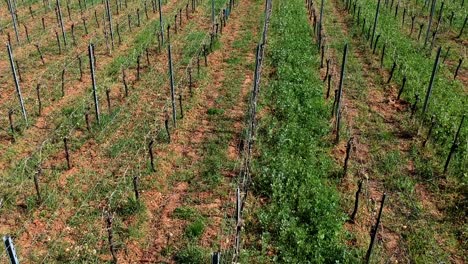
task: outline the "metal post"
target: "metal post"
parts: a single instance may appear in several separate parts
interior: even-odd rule
[[[424,46],[425,48],[430,34],[430,32],[431,26],[434,12],[436,3],[436,0],[432,0],[432,2],[430,14],[428,25],[425,38]]]
[[[93,44],[89,44],[88,48],[90,64],[91,75],[91,79],[93,88],[93,94],[95,106],[95,113],[98,124],[100,124],[100,120],[99,105],[97,92],[96,88],[95,71],[94,51],[94,47]]]
[[[27,115],[21,91],[15,65],[13,55],[10,44],[8,43],[7,42],[7,47],[9,58],[11,68],[15,85],[16,90],[20,104],[21,109],[22,111],[23,117],[27,126],[28,122]]]
[[[175,128],[176,126],[176,116],[175,89],[174,79],[173,72],[172,56],[171,51],[171,47],[170,42],[168,46],[169,65],[170,84],[171,94],[172,111],[173,115],[173,124]]]
[[[110,34],[111,38],[111,43],[113,49],[114,47],[114,36],[113,32],[112,17],[112,13],[110,7],[109,0],[106,0],[106,4],[107,18],[108,18]]]
[[[6,235],[8,236],[4,236],[3,239],[5,246],[10,262],[10,264],[19,264],[19,262],[13,242],[13,241],[10,236]]]
[[[376,224],[372,229],[371,232],[371,240],[365,259],[366,259],[366,263],[369,263],[372,250],[373,246],[380,222],[384,204],[386,196],[385,192],[382,197],[381,204]]]
[[[432,72],[428,89],[426,95],[423,108],[423,115],[425,114],[427,110],[428,104],[433,87],[434,81],[438,66],[441,51],[441,47],[439,47],[436,57]]]
[[[8,2],[10,9],[10,13],[12,17],[12,20],[14,29],[17,42],[19,43],[19,36],[17,26],[17,20],[15,12],[15,7],[11,0],[8,0]]]
[[[339,123],[341,112],[340,110],[341,106],[341,101],[343,84],[345,72],[345,67],[347,54],[348,44],[345,44],[343,55],[343,59],[342,63],[341,72],[338,90],[337,98],[336,111],[335,110],[336,116],[336,138],[337,142],[339,140],[339,136],[340,122]]]
[[[61,9],[59,0],[56,0],[56,3],[59,17],[60,23],[62,34],[62,35],[64,42],[64,46],[67,46],[66,35],[64,26],[63,21]]]
[[[163,19],[162,15],[161,0],[158,0],[159,8],[160,24],[161,40],[161,45],[164,45],[164,34]]]
[[[380,6],[381,0],[379,0],[377,5],[376,12],[374,20],[373,28],[372,33],[371,39],[370,44],[371,42],[371,47],[372,47],[374,36],[375,35],[376,27],[378,22],[378,18]]]

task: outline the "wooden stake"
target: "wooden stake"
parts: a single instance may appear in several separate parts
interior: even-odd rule
[[[458,34],[456,38],[460,38],[462,35],[465,27],[467,23],[468,18],[468,14],[467,16],[466,14],[465,19],[459,34]]]
[[[42,106],[40,92],[40,84],[37,84],[36,88],[36,92],[38,104],[38,115],[41,116],[42,112]]]
[[[376,38],[375,43],[373,49],[373,53],[374,55],[377,47],[377,45],[381,35],[379,33]]]
[[[65,81],[65,69],[63,69],[61,75],[61,85],[62,97],[66,96],[65,95],[65,83],[64,85]]]
[[[140,27],[141,26],[140,17],[140,10],[138,7],[136,11],[137,13],[137,27]]]
[[[135,199],[138,203],[139,199],[139,188],[138,190],[139,184],[139,180],[138,176],[134,176],[133,179],[133,184],[135,196]]]
[[[324,83],[327,79],[328,74],[329,76],[329,69],[330,59],[327,59],[326,62],[326,73],[324,78],[323,81]]]
[[[411,25],[410,36],[412,36],[414,28],[414,24],[416,16],[414,14],[411,18],[411,22],[412,20]]]
[[[339,142],[340,132],[340,126],[341,106],[341,101],[343,85],[345,72],[346,59],[347,57],[348,44],[345,44],[344,48],[342,64],[341,71],[340,79],[338,89],[336,109],[336,128],[335,126],[336,132],[336,138],[335,140],[337,144]]]
[[[114,246],[113,238],[112,221],[112,216],[109,212],[105,213],[107,214],[106,220],[108,235],[108,239],[110,250],[112,257],[112,262],[115,264],[117,263],[117,258]]]
[[[386,47],[386,43],[385,42],[382,48],[382,52],[380,62],[380,68],[383,68],[384,64],[385,51]]]
[[[387,81],[387,83],[388,85],[391,81],[393,77],[393,75],[397,65],[395,61],[394,61],[391,69],[389,77]]]
[[[73,45],[77,46],[76,45],[76,40],[74,32],[75,25],[73,22],[71,26],[71,30]]]
[[[457,78],[459,70],[462,64],[463,60],[462,58],[459,58],[459,62],[457,67],[455,71],[454,78],[455,79]]]
[[[372,227],[371,232],[371,241],[365,258],[367,264],[368,262],[369,264],[372,251],[373,245],[374,244],[376,235],[377,235],[378,229],[380,222],[384,204],[386,196],[385,192],[382,197],[381,204],[377,220],[376,224]]]
[[[171,143],[171,138],[169,124],[169,115],[167,111],[165,111],[165,120],[164,120],[166,132],[168,137],[168,143]]]
[[[179,94],[179,104],[181,116],[180,118],[183,119],[184,117],[183,109],[182,100],[182,94]]]
[[[58,49],[59,50],[59,54],[61,54],[61,46],[59,36],[58,37],[58,33],[56,30],[55,33]]]
[[[347,144],[346,150],[346,154],[344,162],[343,171],[343,176],[344,178],[347,174],[348,168],[348,164],[351,152],[351,151],[353,140],[352,136],[348,141]]]
[[[111,113],[111,107],[110,94],[110,90],[108,89],[106,89],[106,95],[107,103],[109,114]]]
[[[435,115],[434,114],[431,118],[431,124],[426,138],[423,142],[423,145],[422,143],[423,148],[425,147],[430,138],[434,127],[436,123]]]
[[[83,74],[82,65],[82,61],[80,56],[77,56],[79,67],[80,76],[79,80],[82,81],[83,81]]]
[[[124,87],[125,95],[125,97],[128,97],[128,87],[126,79],[125,69],[122,69],[122,79]]]
[[[359,195],[362,189],[362,185],[363,181],[361,179],[358,184],[358,190],[356,191],[355,198],[355,202],[353,211],[350,217],[350,222],[353,223],[355,222],[355,218],[357,213],[359,202]]]
[[[448,170],[448,168],[451,158],[453,154],[457,148],[459,144],[459,136],[464,122],[465,116],[466,115],[463,115],[457,131],[455,137],[445,164],[444,167],[444,174],[446,174]]]
[[[63,139],[64,145],[65,155],[67,163],[67,167],[69,171],[71,169],[71,165],[68,146],[68,141],[67,137],[64,137]]]
[[[27,39],[28,43],[30,43],[30,39],[27,26],[25,25],[27,24],[23,24],[25,31],[25,32]]]
[[[149,151],[150,159],[150,163],[152,172],[156,172],[154,163],[153,148],[154,140],[150,139],[152,140],[149,143],[148,149]]]
[[[15,141],[15,136],[14,138],[15,132],[15,130],[13,120],[13,110],[11,109],[10,108],[8,112],[8,116],[10,127],[10,128],[12,135],[13,141]]]
[[[39,187],[39,183],[38,179],[39,177],[42,173],[42,169],[39,167],[37,171],[34,175],[33,177],[34,181],[35,188],[37,196],[37,202],[40,203],[42,201]]]
[[[374,19],[374,22],[372,31],[372,35],[370,41],[371,45],[371,47],[373,42],[376,29],[377,26],[379,13],[381,0],[378,0],[376,11]]]
[[[406,76],[404,76],[402,81],[402,85],[400,89],[399,90],[397,98],[399,101],[401,94],[402,96],[402,94],[404,90],[407,79]]]
[[[411,108],[411,117],[413,117],[417,110],[417,105],[420,99],[419,94],[417,93],[415,93],[415,100]]]
[[[82,17],[83,26],[85,30],[85,33],[87,36],[88,32],[87,25],[86,24],[86,20],[83,18]]]

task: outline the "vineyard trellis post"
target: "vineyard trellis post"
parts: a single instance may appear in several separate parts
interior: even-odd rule
[[[436,2],[436,0],[432,0],[432,2],[430,14],[429,18],[428,25],[426,32],[425,40],[424,43],[424,47],[426,47],[428,39],[429,39],[430,31],[432,23],[433,16],[435,8]]]
[[[7,47],[9,58],[11,68],[15,85],[16,90],[20,105],[24,120],[27,126],[28,122],[26,110],[24,105],[24,101],[22,95],[20,86],[14,61],[13,55],[10,44],[8,43],[7,42]]]
[[[378,0],[375,16],[374,21],[372,32],[372,36],[371,37],[370,42],[371,48],[373,43],[373,42],[376,29],[378,21],[379,12],[380,10],[380,6],[381,0]]]
[[[63,21],[62,13],[60,5],[60,1],[58,0],[56,0],[57,10],[59,18],[60,25],[62,33],[62,36],[64,43],[65,48],[67,45],[65,29]]]
[[[16,8],[14,4],[11,0],[8,0],[7,2],[10,12],[12,18],[12,22],[14,29],[17,42],[19,43],[19,36],[17,23],[17,19],[15,11]]]
[[[138,202],[139,200],[139,187],[138,189],[139,185],[139,178],[138,176],[134,176],[133,179],[133,184],[135,196],[136,201]]]
[[[42,200],[40,192],[39,183],[39,177],[42,173],[42,170],[39,166],[38,170],[34,174],[33,178],[36,192],[37,196],[37,201],[39,204]]]
[[[353,211],[350,217],[351,224],[352,223],[354,223],[358,208],[359,204],[359,196],[361,192],[362,188],[363,181],[361,179],[358,184],[358,190],[356,191],[355,198],[355,202]]]
[[[339,142],[340,133],[340,129],[341,107],[341,101],[343,85],[345,72],[346,59],[347,57],[348,44],[346,43],[344,47],[343,57],[341,69],[340,79],[339,83],[337,96],[336,101],[336,108],[335,112],[336,116],[336,127],[335,125],[336,133],[336,142]]]
[[[164,31],[163,20],[161,4],[161,0],[158,0],[159,10],[160,25],[161,41],[161,45],[164,45]]]
[[[433,129],[436,123],[436,118],[434,114],[431,118],[431,124],[427,135],[425,140],[424,140],[422,144],[423,148],[425,147],[427,143],[430,139]]]
[[[11,109],[9,109],[8,114],[9,123],[11,132],[12,134],[12,139],[14,143],[15,140],[15,130],[13,120],[13,110]]]
[[[15,247],[13,241],[9,235],[3,237],[4,244],[11,264],[19,264],[19,261],[17,256]]]
[[[382,198],[380,208],[375,226],[374,225],[371,229],[371,239],[368,250],[366,254],[365,259],[366,263],[369,263],[372,251],[373,245],[374,244],[380,222],[383,209],[386,196],[386,194],[385,192],[382,196]]]
[[[322,20],[323,16],[324,0],[321,0],[320,14],[318,24],[317,36],[318,40],[318,46],[319,50],[320,50],[322,43]]]
[[[172,111],[173,117],[172,115],[173,123],[174,127],[176,127],[176,112],[175,93],[175,88],[173,72],[172,56],[171,51],[171,45],[172,44],[168,43],[168,55],[169,59],[168,64],[169,64],[170,90],[171,97]]]
[[[436,57],[432,72],[429,85],[427,91],[424,103],[423,110],[423,116],[424,116],[427,110],[430,97],[433,88],[435,77],[437,70],[438,67],[441,50],[441,47],[439,47]]]
[[[117,264],[117,258],[114,245],[113,237],[112,218],[113,218],[111,213],[110,212],[106,212],[106,225],[108,233],[108,237],[109,247],[112,257],[112,262],[115,264]]]
[[[113,49],[114,47],[114,36],[113,31],[112,16],[112,12],[110,7],[109,0],[106,0],[106,9],[108,21],[110,34],[111,38],[111,43]]]
[[[458,140],[460,135],[461,129],[463,125],[465,117],[465,115],[463,115],[461,120],[453,142],[450,150],[446,161],[444,167],[444,174],[447,172],[450,161],[452,156],[459,144]]]
[[[95,69],[94,52],[94,48],[93,44],[89,44],[88,49],[90,65],[90,71],[92,84],[95,109],[95,112],[97,123],[100,124],[99,102],[98,99],[95,76]]]

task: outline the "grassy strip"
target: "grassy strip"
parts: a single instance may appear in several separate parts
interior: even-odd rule
[[[330,147],[324,139],[330,131],[328,119],[329,109],[324,103],[322,97],[322,85],[318,75],[317,50],[312,44],[311,31],[308,24],[306,11],[301,0],[277,2],[272,15],[268,60],[274,70],[268,85],[264,90],[262,104],[265,115],[260,122],[257,147],[260,154],[255,163],[254,170],[254,183],[256,195],[267,198],[267,204],[257,212],[258,226],[263,242],[270,245],[263,249],[262,256],[255,257],[262,262],[308,263],[312,261],[319,263],[330,263],[335,261],[350,262],[352,258],[344,246],[342,238],[343,232],[342,227],[345,217],[340,208],[337,190],[331,186],[327,178],[334,169],[333,163],[328,154]],[[249,248],[245,253],[245,258],[252,257],[256,250]],[[248,225],[247,232],[253,227]]]

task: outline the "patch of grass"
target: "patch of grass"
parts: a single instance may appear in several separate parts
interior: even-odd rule
[[[175,255],[174,260],[178,263],[203,264],[208,263],[209,263],[208,257],[208,253],[202,248],[197,246],[192,245],[188,245],[188,246],[178,251]]]
[[[400,152],[396,150],[392,150],[394,151],[386,152],[382,152],[378,154],[377,159],[377,167],[380,173],[388,175],[391,175],[397,172],[402,164],[400,163],[404,162],[400,159],[402,158]]]
[[[133,198],[128,197],[126,202],[121,204],[117,207],[116,212],[117,214],[123,217],[127,217],[133,215],[134,215],[140,212],[144,209],[144,205],[138,201]]]
[[[220,115],[224,114],[224,110],[222,109],[214,108],[210,108],[207,110],[207,114],[210,115]]]
[[[396,175],[389,177],[386,181],[386,186],[388,189],[403,192],[407,194],[411,194],[414,193],[415,183],[414,179],[407,175]]]
[[[448,260],[448,253],[443,250],[438,244],[436,240],[435,235],[430,228],[422,229],[424,228],[415,228],[408,232],[402,233],[408,242],[409,256],[410,254],[411,259],[415,261],[415,263],[440,263],[444,262]]]
[[[193,240],[194,240],[200,237],[203,233],[205,229],[205,224],[203,219],[201,218],[197,218],[196,220],[188,225],[185,230],[185,235],[188,239]]]
[[[181,206],[183,207],[179,207],[174,210],[173,216],[179,219],[185,220],[189,220],[194,218],[195,216],[199,215],[196,209],[186,206]]]

